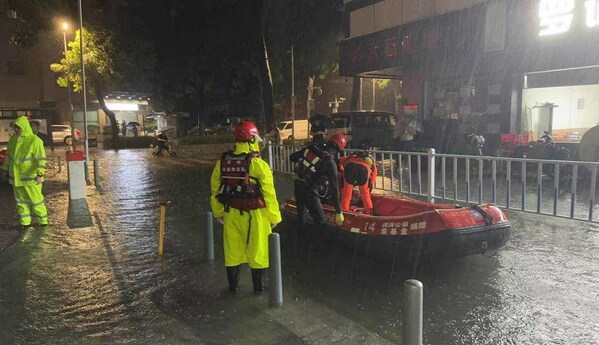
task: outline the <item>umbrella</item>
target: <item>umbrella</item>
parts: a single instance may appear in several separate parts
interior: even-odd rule
[[[142,125],[137,122],[129,122],[126,126],[126,127],[131,128],[138,127],[142,127],[140,126]]]

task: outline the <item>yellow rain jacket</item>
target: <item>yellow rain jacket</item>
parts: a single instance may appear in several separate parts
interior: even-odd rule
[[[260,158],[252,158],[250,162],[249,175],[258,181],[266,204],[265,208],[258,209],[247,212],[232,208],[225,212],[225,206],[215,198],[219,193],[221,185],[221,161],[217,161],[211,177],[211,208],[215,218],[224,218],[224,231],[223,240],[225,260],[225,266],[229,267],[238,266],[247,262],[252,269],[261,269],[269,267],[268,243],[268,236],[271,232],[271,224],[275,225],[281,222],[281,216],[274,186],[273,177],[271,170],[267,163]],[[253,144],[237,142],[233,153],[237,155],[259,151],[258,143]]]
[[[15,187],[29,186],[36,185],[35,180],[38,175],[43,176],[46,170],[46,155],[43,142],[38,136],[33,133],[29,121],[26,117],[23,116],[16,118],[15,125],[21,128],[21,136],[13,135],[9,140],[7,156],[2,169],[8,171],[9,175],[9,183]]]

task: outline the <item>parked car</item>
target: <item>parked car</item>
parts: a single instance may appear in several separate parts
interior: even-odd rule
[[[52,138],[54,143],[72,144],[73,140],[79,141],[81,137],[81,131],[75,128],[74,135],[70,126],[66,125],[52,125]]]
[[[337,134],[341,134],[344,135],[348,143],[351,143],[352,139],[351,126],[351,117],[349,113],[335,113],[330,116],[333,123],[334,127],[328,130],[328,138],[329,138]]]
[[[308,120],[295,120],[295,130],[293,129],[294,125],[294,121],[288,120],[286,121],[280,121],[276,123],[277,127],[280,131],[281,138],[284,140],[287,139],[292,139],[294,133],[296,140],[304,140],[309,138],[309,132],[310,126]]]
[[[396,125],[397,115],[391,112],[375,111],[357,111],[355,112],[342,112],[331,115],[331,118],[336,127],[329,130],[329,137],[335,134],[344,134],[348,140],[348,145],[353,148],[369,148],[373,147],[386,149],[393,147],[394,129]]]

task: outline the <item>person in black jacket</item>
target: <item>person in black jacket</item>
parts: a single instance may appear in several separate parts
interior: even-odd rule
[[[327,124],[330,119],[324,115],[315,115],[310,119],[313,142],[290,156],[290,160],[298,164],[294,178],[294,191],[297,209],[298,226],[298,238],[300,246],[305,246],[307,242],[314,242],[314,237],[306,225],[306,211],[308,211],[313,221],[313,231],[321,235],[325,222],[321,199],[329,197],[336,211],[335,222],[340,227],[344,221],[344,216],[341,210],[337,173],[338,169],[335,160],[335,155],[344,149],[345,145],[340,146],[336,143],[326,143],[324,136],[326,132]]]

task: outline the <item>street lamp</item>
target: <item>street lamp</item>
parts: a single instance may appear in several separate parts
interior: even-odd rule
[[[81,76],[83,99],[83,107],[84,133],[85,165],[86,180],[89,181],[89,154],[87,116],[87,96],[86,79],[84,58],[83,23],[82,0],[78,0],[79,19],[80,45],[81,71]]]
[[[74,133],[75,130],[73,114],[73,107],[71,97],[70,83],[67,70],[66,72],[65,70],[65,77],[67,85],[66,84],[68,98],[69,112],[69,116],[71,128]],[[66,34],[69,29],[69,23],[65,21],[61,24],[63,36],[64,50],[64,56],[66,62],[67,57],[67,53],[68,49],[67,44]]]

